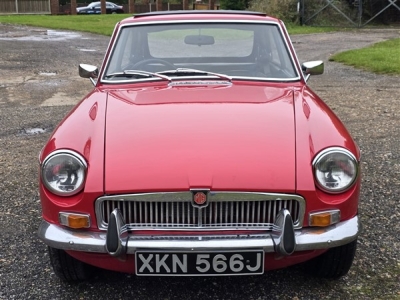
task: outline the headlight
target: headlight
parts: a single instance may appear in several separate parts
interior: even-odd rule
[[[317,185],[323,190],[330,193],[337,193],[344,192],[352,186],[358,175],[358,163],[354,155],[346,149],[336,147],[326,149],[319,153],[315,158],[313,162],[313,167],[314,175]]]
[[[87,165],[83,157],[73,151],[65,150],[58,150],[47,156],[41,166],[41,178],[46,188],[55,194],[61,196],[69,196],[78,193],[83,189],[86,176]]]

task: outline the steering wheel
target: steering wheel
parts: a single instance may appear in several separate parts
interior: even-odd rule
[[[136,63],[132,66],[132,69],[137,69],[146,66],[150,64],[160,64],[170,69],[176,69],[176,67],[171,63],[167,61],[160,59],[152,58],[154,59],[147,59],[140,61]]]

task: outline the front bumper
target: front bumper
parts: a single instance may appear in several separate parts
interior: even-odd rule
[[[283,210],[279,213],[279,217],[274,225],[275,230],[252,235],[179,235],[169,235],[143,236],[126,232],[126,227],[117,208],[112,214],[114,220],[109,224],[108,232],[79,231],[42,221],[38,231],[39,238],[46,244],[51,247],[64,250],[103,253],[108,253],[113,256],[119,256],[125,254],[134,254],[137,249],[162,249],[196,251],[208,251],[235,249],[263,249],[266,253],[275,252],[285,256],[291,254],[295,251],[326,249],[343,245],[355,240],[361,231],[361,225],[358,216],[348,220],[326,227],[303,228],[298,230],[294,230],[287,211]]]

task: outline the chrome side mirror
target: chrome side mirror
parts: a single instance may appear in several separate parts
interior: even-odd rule
[[[94,86],[95,84],[96,86],[96,81],[93,79],[98,77],[98,69],[96,66],[85,64],[80,64],[79,67],[79,76],[83,78],[89,78]]]
[[[318,75],[323,74],[324,70],[324,62],[322,61],[310,61],[308,62],[304,62],[301,67],[302,67],[303,74],[305,75],[305,79],[306,81],[309,79],[310,75]]]

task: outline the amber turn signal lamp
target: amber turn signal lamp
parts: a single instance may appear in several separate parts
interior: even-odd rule
[[[85,214],[69,213],[65,213],[61,212],[60,214],[59,212],[59,218],[60,224],[74,229],[86,228],[90,227],[90,216]]]
[[[309,216],[309,224],[310,226],[323,227],[329,226],[333,224],[338,223],[340,220],[340,210],[329,210],[331,211],[316,212],[310,213]]]

